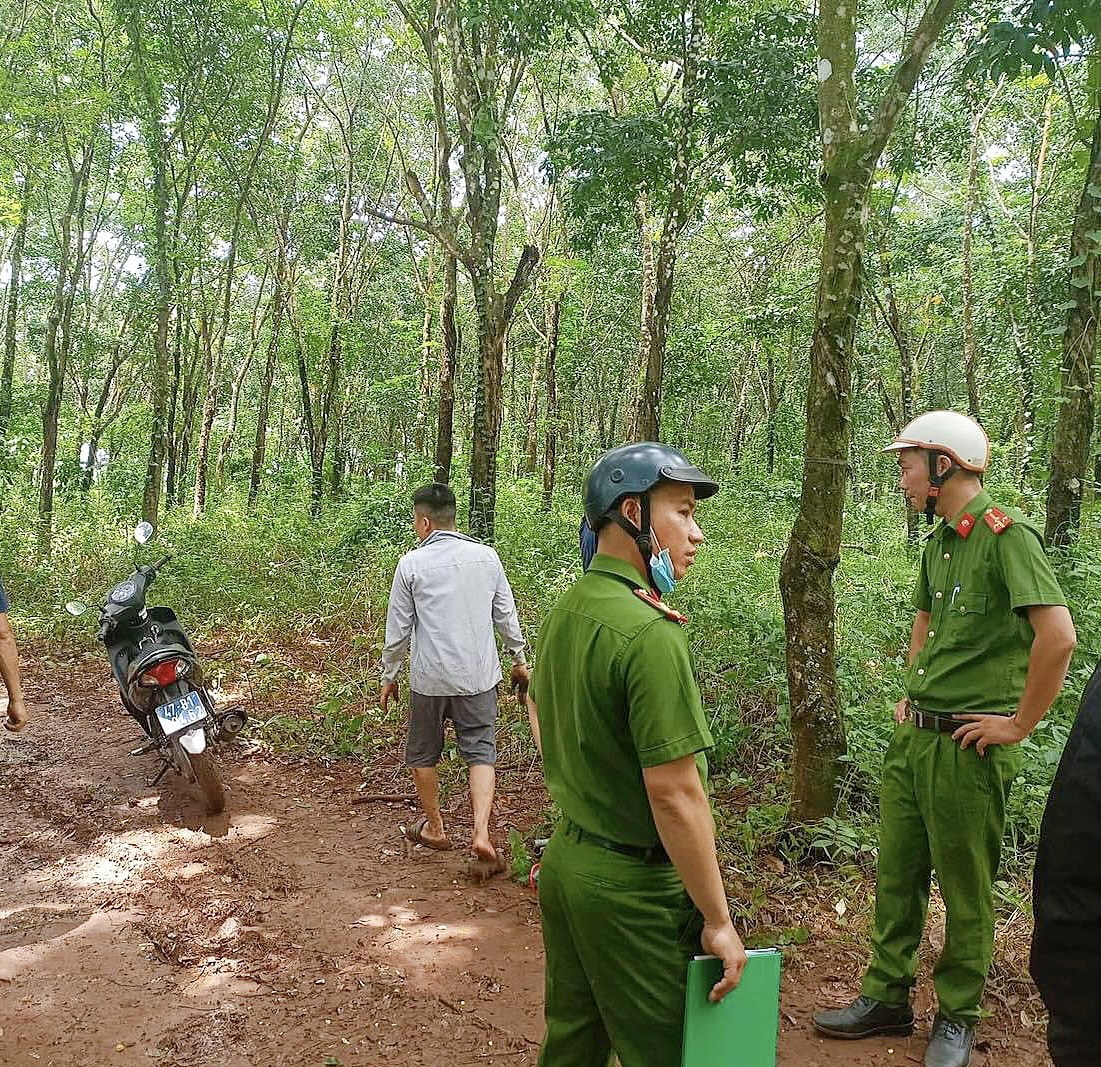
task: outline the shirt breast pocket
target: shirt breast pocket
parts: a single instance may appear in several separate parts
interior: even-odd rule
[[[950,604],[948,613],[949,619],[961,626],[980,625],[987,613],[988,608],[989,594],[979,590],[961,592],[954,596]]]

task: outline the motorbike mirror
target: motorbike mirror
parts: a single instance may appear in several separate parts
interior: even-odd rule
[[[87,606],[82,602],[76,601],[72,601],[66,604],[66,611],[75,617],[84,614],[87,610]]]
[[[134,538],[139,544],[144,545],[154,538],[154,529],[152,524],[147,521],[142,521],[134,528]]]

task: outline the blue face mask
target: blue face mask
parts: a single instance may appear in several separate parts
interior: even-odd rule
[[[651,555],[650,560],[651,575],[655,586],[661,595],[666,595],[672,592],[676,585],[675,573],[668,549],[661,549],[658,555]]]
[[[582,518],[579,530],[579,546],[583,569],[587,571],[592,560],[597,553],[597,536],[590,525],[587,518]]]

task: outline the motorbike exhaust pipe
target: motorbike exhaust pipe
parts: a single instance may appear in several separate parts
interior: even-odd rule
[[[243,728],[247,722],[247,715],[243,709],[237,708],[232,708],[216,715],[217,731],[218,740],[232,740]]]

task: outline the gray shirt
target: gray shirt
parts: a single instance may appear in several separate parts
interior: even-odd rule
[[[455,531],[434,531],[420,546],[403,556],[397,565],[390,594],[382,666],[383,683],[396,680],[410,643],[410,688],[426,696],[472,695],[492,690],[503,677],[493,629],[500,632],[504,646],[518,663],[524,663],[524,643],[513,595],[497,553],[492,548]]]

